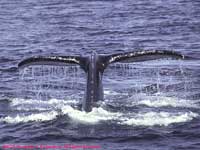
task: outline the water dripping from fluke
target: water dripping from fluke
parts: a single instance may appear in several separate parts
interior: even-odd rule
[[[62,78],[64,74],[66,78],[69,77],[68,81],[72,81],[71,84],[64,84],[63,94],[69,94],[64,92],[66,88],[72,89],[76,86],[80,87],[79,86],[79,81],[77,81],[77,70],[78,68],[84,72],[83,75],[86,80],[85,97],[81,102],[81,106],[83,111],[88,112],[92,111],[92,109],[98,101],[104,101],[103,87],[102,82],[105,69],[109,66],[116,63],[122,63],[119,66],[116,64],[115,68],[119,67],[123,68],[122,76],[126,76],[126,74],[132,74],[132,72],[128,72],[131,68],[127,63],[133,63],[137,62],[150,61],[156,59],[170,58],[171,59],[180,59],[185,60],[190,58],[188,57],[173,51],[169,51],[153,50],[146,51],[140,50],[142,51],[137,51],[121,53],[109,55],[98,55],[94,50],[90,56],[45,56],[41,56],[28,58],[19,63],[18,68],[23,69],[29,67],[36,67],[31,71],[33,76],[28,79],[35,81],[35,78],[38,78],[36,84],[34,81],[28,91],[35,91],[35,90],[39,91],[37,95],[40,99],[41,97],[45,97],[44,92],[53,93],[57,96],[59,96],[61,91],[55,82],[51,81],[52,88],[44,84],[46,80],[37,77],[41,75],[43,76],[47,74],[47,78],[56,79],[62,83],[66,80]],[[160,89],[159,85],[161,81],[157,81],[157,87],[158,93]],[[44,66],[57,66],[59,67],[52,67],[45,69]],[[139,91],[141,91],[143,87],[139,84],[140,88]],[[142,72],[138,72],[141,73],[139,77],[142,77]],[[38,65],[43,67],[37,68]],[[57,89],[58,93],[54,90]],[[56,73],[56,76],[53,74]],[[50,74],[47,72],[51,72]],[[68,74],[73,73],[70,75]]]

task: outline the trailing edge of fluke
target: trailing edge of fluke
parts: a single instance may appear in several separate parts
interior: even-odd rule
[[[64,66],[66,65],[75,64],[80,65],[80,67],[84,70],[87,75],[87,84],[86,91],[85,95],[86,95],[82,103],[82,110],[88,112],[90,112],[97,101],[102,101],[103,99],[103,88],[102,81],[103,73],[106,67],[110,64],[118,62],[123,63],[140,62],[152,60],[165,58],[180,59],[189,59],[189,57],[187,57],[179,53],[173,51],[151,50],[146,51],[142,50],[138,51],[128,52],[108,55],[99,55],[95,52],[93,51],[90,56],[37,56],[25,59],[18,64],[18,68],[22,68],[34,65],[56,65],[56,66],[60,65]]]

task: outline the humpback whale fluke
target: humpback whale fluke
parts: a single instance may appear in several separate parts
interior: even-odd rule
[[[122,53],[107,55],[99,55],[95,52],[94,52],[89,56],[81,57],[83,56],[41,56],[28,58],[20,62],[18,65],[19,68],[23,68],[28,66],[37,65],[74,65],[72,64],[80,65],[80,67],[84,70],[87,75],[87,83],[86,96],[83,101],[82,104],[82,110],[87,111],[85,112],[90,112],[97,101],[103,100],[103,88],[102,81],[103,73],[107,66],[110,64],[118,62],[125,63],[137,62],[153,60],[156,59],[167,58],[169,57],[173,59],[186,59],[190,58],[183,55],[173,51],[150,50],[148,51],[140,50],[142,51],[137,51]]]

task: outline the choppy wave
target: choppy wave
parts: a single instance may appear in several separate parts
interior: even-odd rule
[[[158,96],[148,96],[150,97],[145,97],[145,99],[137,101],[138,102],[133,101],[132,104],[135,105],[145,105],[151,107],[163,107],[167,106],[174,107],[181,107],[190,108],[194,108],[198,107],[198,103],[199,101],[190,100],[182,99],[174,97],[170,97]]]
[[[74,109],[70,106],[66,106],[62,108],[62,112],[65,114],[68,114],[69,117],[75,121],[77,121],[83,123],[87,123],[92,124],[100,122],[100,121],[113,120],[117,119],[117,118],[122,116],[122,114],[120,113],[116,113],[108,111],[100,107],[98,108],[93,108],[93,110],[92,111],[88,113]]]
[[[150,95],[152,96],[147,95],[144,93],[139,93],[141,94],[137,94],[137,96],[132,96],[127,99],[126,102],[128,101],[128,106],[132,106],[143,105],[150,107],[157,107],[155,108],[164,107],[174,107],[191,108],[199,108],[199,104],[200,100],[183,99],[181,98],[165,96],[161,93],[160,95]],[[123,94],[119,93],[119,92],[107,90],[105,96],[106,94],[114,96],[123,95]],[[104,100],[107,101],[109,103],[110,100],[108,99],[109,100]],[[117,100],[112,100],[112,102],[116,101]],[[124,94],[125,96],[126,94],[126,93]]]
[[[14,117],[10,116],[8,116],[0,120],[8,123],[14,123],[27,122],[36,121],[38,122],[43,121],[47,121],[55,119],[58,114],[56,111],[53,111],[49,112],[35,114],[27,115],[18,115]]]
[[[41,108],[48,110],[47,112],[42,112],[26,115],[22,113],[15,116],[8,116],[0,119],[1,121],[9,123],[16,123],[25,122],[23,123],[34,121],[39,122],[52,120],[57,118],[60,114],[67,115],[72,121],[85,124],[96,124],[102,121],[106,121],[110,120],[114,121],[118,124],[132,126],[152,126],[156,125],[163,126],[167,126],[171,124],[190,121],[194,118],[198,117],[198,114],[191,111],[173,112],[161,111],[163,110],[157,112],[152,110],[148,112],[136,112],[138,113],[132,112],[127,113],[119,112],[113,112],[105,109],[101,107],[95,108],[89,113],[84,112],[72,107],[69,103],[75,103],[77,102],[72,100],[68,102],[64,100],[52,99],[48,101],[39,101],[19,99],[13,99],[11,106],[15,108],[19,107],[20,110],[32,110],[34,108],[31,105],[35,104],[34,109],[42,110]],[[192,102],[190,105],[186,100],[180,103],[177,99],[172,99],[163,97],[159,100],[160,99],[148,100],[144,100],[137,103],[144,104],[150,106],[158,107],[165,106],[179,107],[196,106]],[[159,103],[161,99],[164,103]],[[50,107],[53,110],[49,110]]]
[[[47,110],[54,109],[58,108],[58,109],[62,107],[63,106],[73,104],[77,104],[78,102],[77,100],[69,99],[68,100],[56,99],[45,100],[45,101],[40,100],[24,99],[16,98],[14,99],[13,99],[10,105],[11,105],[13,109],[18,110],[24,111],[37,110]]]
[[[124,120],[123,124],[131,125],[142,126],[155,126],[153,125],[168,126],[170,124],[174,123],[178,123],[190,121],[194,118],[198,116],[198,114],[196,113],[190,112],[178,113],[160,112],[148,112],[146,113],[140,113],[134,116],[133,118],[127,119]]]

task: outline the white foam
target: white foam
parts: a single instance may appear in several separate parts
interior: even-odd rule
[[[189,121],[198,116],[198,114],[191,112],[180,112],[176,113],[166,112],[148,112],[144,113],[138,112],[140,113],[135,113],[125,114],[117,112],[110,112],[101,108],[93,108],[93,110],[92,111],[88,113],[74,109],[70,106],[66,106],[62,108],[62,112],[67,115],[73,120],[77,122],[91,124],[96,124],[101,121],[116,120],[118,124],[123,124],[133,126],[155,126],[153,125],[168,126],[169,124],[176,123],[185,122]]]
[[[128,95],[128,93],[126,92],[118,92],[113,90],[105,89],[104,91],[104,95],[108,96],[106,95],[112,96],[110,95],[115,96],[120,95],[120,96],[124,95]]]
[[[8,116],[4,118],[1,119],[1,121],[9,123],[17,123],[24,122],[37,121],[35,122],[47,121],[55,119],[58,114],[56,111],[53,111],[49,112],[35,114],[27,115],[26,116],[24,115],[18,115],[14,117],[10,116]]]
[[[62,111],[64,114],[68,114],[69,117],[75,121],[83,123],[91,124],[95,124],[101,121],[112,120],[114,120],[123,115],[120,113],[115,113],[107,111],[100,107],[98,108],[93,108],[91,112],[87,113],[83,111],[81,111],[74,109],[70,106],[66,106],[62,108]]]
[[[162,112],[157,112],[135,113],[125,114],[117,112],[111,112],[107,111],[100,107],[101,108],[93,108],[93,110],[92,111],[88,113],[81,111],[75,109],[70,106],[63,106],[61,112],[62,110],[62,113],[67,115],[75,122],[77,122],[87,124],[96,124],[102,121],[115,120],[117,124],[122,124],[132,126],[155,126],[153,125],[168,126],[169,124],[176,123],[185,122],[189,121],[198,116],[198,114],[191,112],[180,112],[176,113]],[[57,111],[52,111],[50,112],[40,113],[36,114],[26,115],[18,115],[14,117],[10,116],[1,119],[1,121],[4,121],[8,123],[12,123],[27,122],[34,121],[38,122],[52,120],[56,118],[59,114]]]
[[[156,96],[150,96],[152,97],[148,96],[150,97],[145,97],[144,99],[135,101],[132,102],[132,105],[145,105],[151,107],[163,107],[167,106],[174,107],[181,107],[190,108],[194,108],[198,107],[197,103],[198,101],[182,99],[180,99],[173,97]]]
[[[194,118],[198,116],[198,114],[192,112],[178,113],[159,112],[158,112],[146,112],[148,113],[144,113],[134,114],[136,115],[132,117],[134,118],[127,119],[129,118],[123,119],[122,125],[123,124],[124,124],[132,126],[155,126],[153,125],[168,126],[170,124],[174,123],[178,123],[190,121]]]
[[[62,100],[58,99],[42,100],[36,100],[28,99],[24,99],[14,98],[16,99],[12,99],[12,101],[10,105],[10,106],[16,110],[22,110],[26,111],[35,110],[47,110],[56,108],[60,108],[65,105],[74,104],[78,103],[78,101],[76,100]]]
[[[198,116],[197,113],[185,111],[181,112],[164,112],[166,111],[156,112],[152,111],[148,112],[129,113],[115,112],[107,111],[101,107],[97,108],[93,108],[91,112],[87,113],[83,111],[78,110],[72,107],[64,100],[52,99],[48,101],[27,100],[21,99],[16,99],[12,101],[11,106],[16,107],[22,108],[27,104],[31,106],[34,104],[34,107],[37,108],[40,106],[46,108],[41,104],[46,104],[54,109],[47,112],[42,112],[35,114],[28,115],[24,115],[8,116],[4,118],[0,120],[8,123],[15,123],[35,121],[38,122],[52,120],[56,118],[60,114],[57,109],[61,110],[61,113],[67,115],[75,122],[87,124],[96,124],[102,121],[107,121],[112,120],[117,123],[132,126],[153,126],[155,125],[166,126],[173,123],[187,122]],[[177,107],[187,107],[196,106],[195,103],[190,102],[186,100],[179,101],[179,99],[166,97],[161,97],[158,99],[152,99],[152,96],[151,99],[142,100],[140,101],[134,102],[134,105],[142,104],[147,105],[153,107],[170,106]],[[32,110],[32,107],[27,107],[27,109]]]
[[[12,99],[11,105],[13,106],[23,104],[43,104],[41,103],[46,104],[53,104],[51,105],[57,104],[61,104],[59,103],[63,104],[76,103],[77,103],[77,100],[63,100],[57,99],[43,100],[38,100],[26,99],[14,98],[16,99]]]

